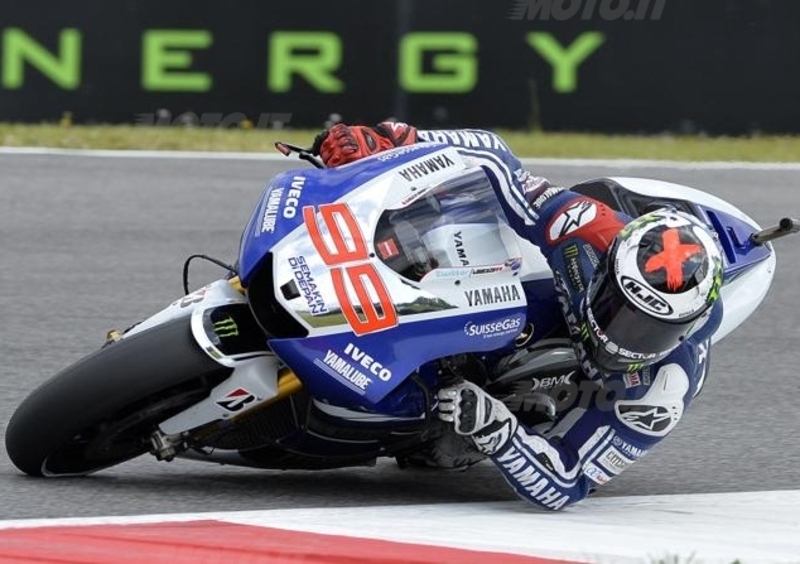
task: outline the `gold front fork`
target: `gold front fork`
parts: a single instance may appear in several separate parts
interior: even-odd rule
[[[268,403],[274,402],[289,396],[299,391],[302,387],[302,383],[293,371],[289,367],[284,367],[279,371],[278,380],[278,392],[276,396],[267,402]]]
[[[241,283],[239,276],[234,277],[229,279],[228,282],[232,287],[233,289],[242,294],[245,294],[245,290]]]

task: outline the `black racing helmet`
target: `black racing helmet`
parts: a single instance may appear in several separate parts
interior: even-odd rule
[[[589,353],[597,367],[606,372],[632,372],[665,358],[688,337],[702,326],[710,313],[711,307],[718,298],[722,280],[722,256],[709,228],[694,216],[678,211],[665,209],[649,213],[634,220],[619,232],[589,283],[582,309],[584,325],[583,338]]]

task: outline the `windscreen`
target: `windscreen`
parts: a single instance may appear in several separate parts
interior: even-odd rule
[[[485,172],[481,168],[468,171],[459,177],[438,185],[422,189],[412,200],[401,207],[385,211],[378,221],[375,236],[375,249],[380,259],[392,269],[410,280],[418,281],[432,270],[444,268],[460,268],[504,264],[508,259],[520,255],[513,247],[513,239],[506,234],[509,230],[493,188]]]

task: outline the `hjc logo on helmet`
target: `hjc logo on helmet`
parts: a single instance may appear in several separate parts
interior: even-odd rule
[[[645,309],[657,314],[670,315],[673,313],[673,308],[665,301],[653,293],[648,291],[645,287],[631,277],[625,276],[621,276],[622,287],[630,298]]]

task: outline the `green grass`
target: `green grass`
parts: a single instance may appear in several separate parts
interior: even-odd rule
[[[519,155],[530,156],[576,158],[621,158],[667,160],[716,161],[800,162],[800,137],[778,136],[732,137],[670,136],[609,136],[594,134],[559,134],[551,133],[540,135],[503,132],[504,138]]]
[[[525,133],[513,131],[498,131],[508,142],[514,152],[522,157],[621,158],[627,159],[751,161],[800,162],[800,136],[711,137],[693,136],[632,136],[573,133]],[[159,127],[124,125],[77,126],[66,123],[62,125],[34,125],[0,124],[0,146],[29,146],[86,149],[125,149],[272,152],[274,141],[281,140],[302,145],[309,145],[317,131],[284,130]]]

